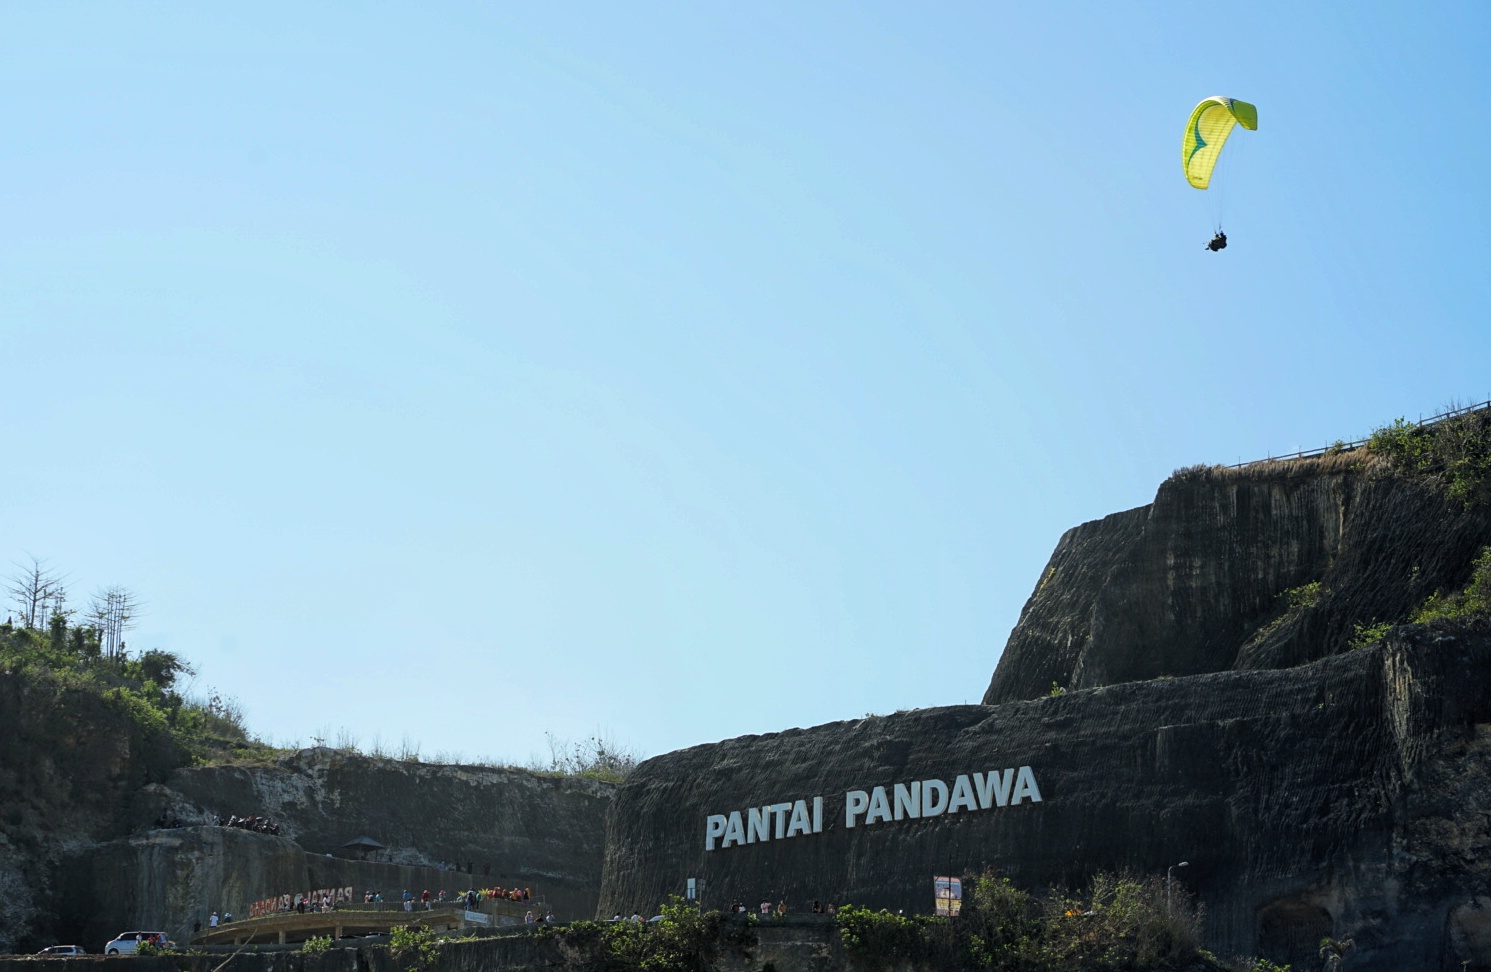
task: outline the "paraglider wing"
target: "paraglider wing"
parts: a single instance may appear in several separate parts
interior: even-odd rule
[[[1187,126],[1183,142],[1183,166],[1187,180],[1195,188],[1206,190],[1223,146],[1236,125],[1240,124],[1248,130],[1257,130],[1257,111],[1255,105],[1223,97],[1213,97],[1204,100],[1194,108]]]

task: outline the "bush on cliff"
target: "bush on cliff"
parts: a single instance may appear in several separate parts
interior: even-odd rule
[[[1399,472],[1438,475],[1451,496],[1461,501],[1467,508],[1491,504],[1491,410],[1467,413],[1427,425],[1418,425],[1400,417],[1390,424],[1374,431],[1366,446],[1372,453],[1385,459]]]
[[[1462,591],[1446,596],[1436,591],[1413,616],[1412,620],[1417,623],[1491,615],[1491,546],[1482,548],[1474,563],[1472,577],[1468,585]]]
[[[537,774],[564,777],[581,777],[616,783],[623,781],[641,760],[636,751],[614,739],[609,733],[598,730],[591,737],[577,742],[560,738],[551,733],[544,733],[550,752],[547,759],[536,757],[531,760],[527,768]]]
[[[431,927],[394,926],[391,931],[389,945],[390,952],[402,968],[414,972],[430,972],[438,962],[440,941]]]
[[[76,691],[95,696],[132,726],[141,738],[171,741],[198,762],[260,754],[269,748],[249,739],[236,706],[216,695],[205,702],[190,701],[177,690],[178,676],[194,674],[189,664],[173,653],[153,649],[136,656],[121,653],[113,657],[99,652],[97,632],[90,628],[69,628],[64,617],[55,617],[47,630],[0,624],[0,670],[65,691]]]

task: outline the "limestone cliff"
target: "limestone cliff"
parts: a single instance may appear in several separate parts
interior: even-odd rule
[[[139,791],[132,810],[132,820],[144,824],[167,806],[184,819],[205,822],[230,813],[256,813],[279,821],[283,834],[311,853],[343,855],[342,844],[366,835],[388,846],[378,859],[399,864],[471,863],[474,883],[540,888],[557,909],[569,915],[593,915],[600,881],[605,816],[614,785],[586,778],[548,777],[521,770],[478,766],[447,766],[371,757],[323,748],[292,753],[269,766],[222,766],[179,769],[162,787]]]
[[[623,786],[611,808],[602,910],[642,908],[700,878],[712,903],[787,899],[799,910],[816,898],[928,911],[933,874],[995,868],[1029,889],[1082,883],[1095,871],[1130,869],[1155,875],[1185,861],[1177,876],[1206,904],[1208,944],[1222,954],[1255,954],[1309,968],[1321,936],[1354,937],[1353,968],[1399,971],[1491,967],[1491,834],[1491,621],[1404,624],[1431,595],[1464,588],[1478,552],[1491,543],[1491,510],[1454,499],[1434,475],[1403,475],[1361,451],[1314,460],[1183,471],[1161,486],[1152,504],[1077,527],[1063,536],[1019,618],[981,705],[935,709],[724,741],[648,760]],[[1028,766],[1042,799],[991,799],[990,777]],[[956,812],[915,802],[941,787],[963,794]]]
[[[165,778],[183,757],[167,732],[146,732],[116,709],[115,702],[94,692],[12,672],[0,672],[0,951],[12,951],[22,944],[52,940],[59,931],[57,916],[63,897],[55,876],[65,856],[98,840],[114,838],[126,829],[121,814],[131,794],[140,787]]]
[[[159,928],[184,937],[214,909],[245,909],[249,901],[291,891],[352,884],[359,890],[462,890],[472,885],[531,886],[557,914],[593,916],[599,887],[605,814],[613,786],[592,780],[551,778],[517,770],[423,764],[358,756],[322,749],[290,754],[272,765],[184,767],[186,756],[166,730],[144,730],[116,707],[128,701],[19,672],[0,672],[0,953],[37,948],[68,938],[93,948],[127,926]],[[284,840],[211,826],[149,832],[149,825],[165,807],[188,824],[206,824],[220,814],[260,814],[281,821]],[[349,861],[340,845],[365,835],[390,846],[376,865]],[[438,861],[472,862],[473,875],[436,872]]]
[[[1085,688],[1159,677],[1245,669],[1289,667],[1350,649],[1358,626],[1400,622],[1436,591],[1450,592],[1466,584],[1475,554],[1491,541],[1491,512],[1453,501],[1433,478],[1394,476],[1382,464],[1350,454],[1329,459],[1255,465],[1236,470],[1204,469],[1177,475],[1160,488],[1153,504],[1073,528],[1062,537],[1009,639],[983,700],[987,704],[1048,695],[1055,686]]]
[[[929,911],[932,874],[995,868],[1026,887],[1076,886],[1098,869],[1160,873],[1184,859],[1181,881],[1207,904],[1209,944],[1223,954],[1265,954],[1301,963],[1323,934],[1354,935],[1361,968],[1436,971],[1447,943],[1446,918],[1491,878],[1483,810],[1491,796],[1480,761],[1491,716],[1491,631],[1408,625],[1373,647],[1313,662],[1298,669],[1216,673],[1108,686],[1030,701],[933,709],[725,741],[650,759],[622,786],[611,810],[602,911],[650,907],[692,877],[704,879],[708,904],[785,899],[799,912],[816,899]],[[846,792],[908,781],[941,780],[1029,765],[1043,798],[982,809],[847,826]],[[823,831],[706,848],[708,815],[823,796]],[[1470,915],[1466,929],[1485,934]]]

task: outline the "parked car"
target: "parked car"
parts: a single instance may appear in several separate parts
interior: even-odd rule
[[[60,956],[83,955],[88,954],[83,947],[74,945],[55,945],[39,951],[37,956]]]
[[[122,933],[105,945],[104,952],[108,955],[124,955],[135,954],[141,942],[148,943],[157,948],[166,949],[175,947],[164,932],[154,931],[131,931]]]

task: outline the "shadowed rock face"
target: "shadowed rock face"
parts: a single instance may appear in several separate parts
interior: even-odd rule
[[[56,916],[61,897],[55,878],[57,864],[75,845],[123,833],[121,812],[135,788],[164,778],[183,757],[168,733],[145,734],[95,693],[66,688],[5,671],[0,674],[0,953],[40,940],[49,945],[58,931]]]
[[[167,806],[185,820],[208,822],[220,814],[258,814],[280,822],[282,834],[310,852],[344,854],[340,847],[351,839],[368,835],[389,848],[378,856],[394,863],[427,864],[448,861],[474,865],[473,883],[541,889],[555,909],[569,916],[593,914],[600,877],[606,811],[614,785],[587,779],[542,777],[526,771],[485,767],[432,765],[314,749],[301,751],[271,766],[190,768],[177,771],[164,786],[140,792],[133,819],[145,824]]]
[[[1433,592],[1458,590],[1468,581],[1473,558],[1491,539],[1491,516],[1448,499],[1432,480],[1350,471],[1307,475],[1285,465],[1276,470],[1183,478],[1163,484],[1153,504],[1076,527],[1062,537],[1004,650],[983,701],[987,704],[1049,695],[1053,686],[1085,688],[1153,678],[1240,669],[1285,668],[1348,650],[1357,625],[1402,621]],[[1289,612],[1286,592],[1318,581],[1316,602]]]
[[[814,899],[929,912],[932,874],[995,868],[1025,887],[1076,886],[1098,870],[1158,873],[1185,859],[1179,879],[1207,905],[1209,946],[1224,954],[1259,954],[1296,963],[1322,921],[1358,940],[1353,968],[1437,970],[1449,911],[1491,875],[1481,808],[1491,799],[1483,769],[1468,780],[1464,769],[1482,756],[1491,704],[1481,689],[1491,671],[1491,634],[1409,625],[1379,645],[1286,671],[1229,672],[1110,686],[1027,702],[932,709],[703,745],[646,761],[619,790],[610,817],[601,912],[647,910],[693,877],[705,879],[707,906],[786,898],[794,911],[806,910]],[[846,791],[1027,765],[1036,776],[1043,800],[916,819],[845,826]],[[705,850],[707,816],[822,795],[824,832]],[[1460,920],[1461,939],[1477,941],[1473,918]]]
[[[397,908],[401,890],[445,892],[453,899],[483,881],[481,877],[432,867],[369,862],[308,853],[292,840],[234,828],[200,825],[150,832],[97,845],[67,861],[67,886],[72,890],[63,905],[63,923],[71,941],[95,951],[122,929],[161,929],[183,946],[206,925],[212,911],[248,917],[252,903],[277,895],[350,887],[358,903],[365,891],[381,891],[389,908]],[[548,907],[565,918],[590,917],[596,894],[592,886],[582,904],[555,900],[556,895],[546,894]]]
[[[348,883],[386,891],[404,879],[436,890],[440,878],[411,868],[444,860],[474,863],[475,873],[450,882],[447,891],[474,885],[531,886],[562,917],[593,915],[599,886],[605,814],[613,787],[599,782],[541,777],[524,771],[430,765],[343,755],[327,750],[302,752],[274,766],[179,769],[185,757],[167,733],[145,734],[93,692],[72,690],[11,673],[0,673],[0,952],[39,947],[76,936],[95,946],[127,926],[160,928],[182,936],[211,912],[270,895]],[[265,814],[282,822],[286,840],[213,827],[145,833],[164,807],[188,824],[209,822],[219,813]],[[321,855],[342,853],[341,844],[366,834],[390,846],[381,868]]]
[[[1467,961],[1491,969],[1491,923],[1482,913],[1491,866],[1491,628],[1484,624],[1400,625],[1434,592],[1452,593],[1467,584],[1476,554],[1491,541],[1491,513],[1451,502],[1433,479],[1394,476],[1368,459],[1349,458],[1183,474],[1162,485],[1153,504],[1080,526],[1063,536],[1009,640],[982,705],[942,708],[724,741],[645,762],[619,791],[610,815],[602,911],[646,909],[693,877],[705,880],[707,904],[784,899],[800,911],[817,899],[929,912],[932,874],[995,868],[1024,887],[1077,886],[1099,870],[1160,874],[1186,860],[1177,878],[1206,905],[1208,946],[1222,954],[1255,954],[1302,968],[1314,966],[1320,937],[1355,938],[1351,968],[1428,972]],[[848,826],[849,791],[1017,768],[1031,766],[1042,800]],[[723,845],[728,813],[822,796],[823,831]],[[1360,629],[1399,623],[1375,642]]]

